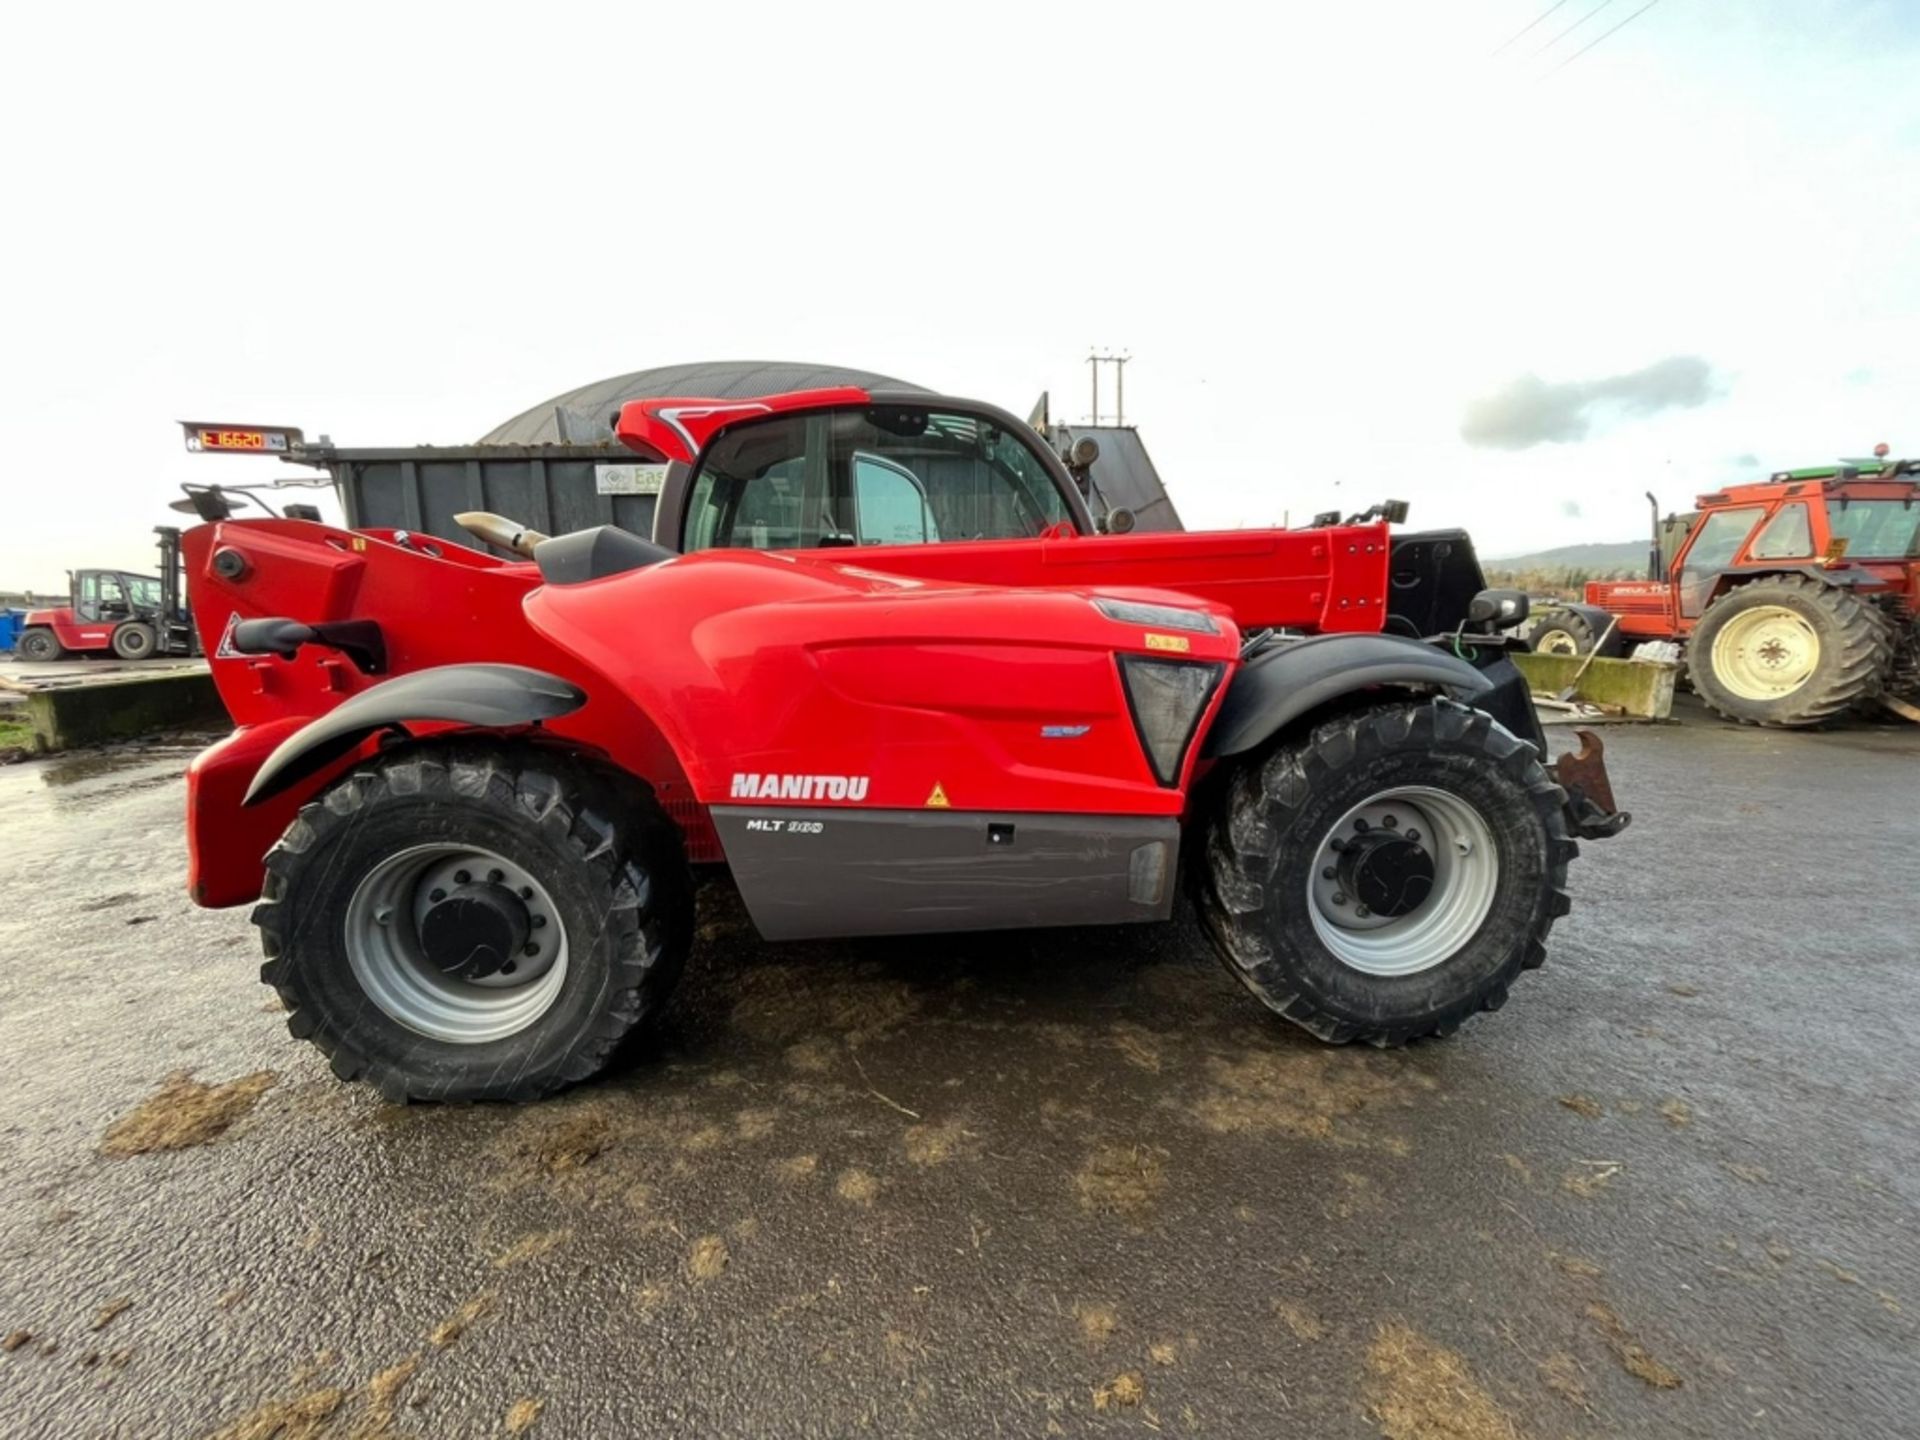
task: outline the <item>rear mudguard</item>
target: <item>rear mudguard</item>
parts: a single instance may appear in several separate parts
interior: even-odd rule
[[[1349,694],[1378,687],[1436,690],[1452,699],[1486,713],[1547,760],[1549,752],[1527,682],[1502,649],[1490,644],[1471,646],[1471,660],[1399,636],[1331,634],[1307,638],[1257,656],[1236,673],[1206,742],[1205,754],[1222,759],[1256,750],[1297,720]],[[1580,751],[1564,767],[1554,761],[1547,766],[1567,794],[1565,809],[1570,830],[1584,838],[1604,838],[1623,830],[1631,816],[1615,809],[1598,737],[1582,730]]]
[[[396,677],[359,693],[292,734],[270,754],[255,775],[242,805],[255,806],[347,755],[378,730],[411,722],[445,722],[496,729],[526,725],[568,714],[585,704],[586,693],[572,683],[545,672],[516,665],[476,663],[436,667]]]

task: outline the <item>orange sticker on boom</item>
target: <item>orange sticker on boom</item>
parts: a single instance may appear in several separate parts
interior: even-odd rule
[[[1151,633],[1145,635],[1146,649],[1186,653],[1191,651],[1191,640],[1188,636]]]
[[[937,781],[925,804],[925,808],[950,808],[950,804],[942,785]]]

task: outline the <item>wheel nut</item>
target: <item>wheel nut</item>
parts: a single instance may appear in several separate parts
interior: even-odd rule
[[[517,970],[517,962],[513,961],[509,961],[503,964],[499,973],[506,975],[514,974]]]
[[[1358,905],[1355,910],[1356,918],[1370,918],[1371,913],[1370,909],[1364,905]]]
[[[1338,906],[1343,906],[1347,904],[1347,897],[1342,893],[1336,893],[1332,898],[1332,902]]]
[[[463,885],[470,883],[471,876],[469,871],[463,869],[456,871],[454,878],[457,883]]]
[[[529,886],[522,886],[519,891],[520,897],[524,900],[531,900],[534,894],[533,889]]]
[[[540,929],[545,927],[547,923],[546,917],[542,915],[536,914],[531,917],[531,924],[534,929]]]
[[[505,878],[503,871],[497,868],[489,870],[488,877],[489,882],[495,884],[500,884]]]
[[[1420,833],[1415,829],[1410,828],[1406,833],[1406,838],[1411,842],[1417,843],[1420,839]]]
[[[1370,829],[1369,822],[1364,818],[1357,818],[1354,823],[1355,831],[1364,833]]]
[[[430,892],[429,898],[431,902],[438,903],[446,898],[446,893],[444,889],[436,888]]]
[[[1390,814],[1382,818],[1382,822],[1383,827],[1389,829],[1393,829],[1397,828],[1398,822],[1395,816]]]
[[[523,954],[529,957],[533,957],[538,955],[539,949],[538,945],[530,942],[523,947]]]

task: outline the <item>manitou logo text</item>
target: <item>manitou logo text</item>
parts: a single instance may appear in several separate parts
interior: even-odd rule
[[[735,799],[863,801],[868,793],[869,776],[853,776],[735,773],[731,779],[730,797]]]

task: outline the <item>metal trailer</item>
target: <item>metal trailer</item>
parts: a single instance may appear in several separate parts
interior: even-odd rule
[[[608,523],[642,536],[652,535],[657,468],[641,464],[633,452],[618,444],[488,445],[359,449],[309,443],[297,446],[287,461],[328,470],[350,528],[398,528],[478,549],[482,545],[452,520],[455,513],[478,510],[504,514],[546,534],[560,534]]]

